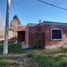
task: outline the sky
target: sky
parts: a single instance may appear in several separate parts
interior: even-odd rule
[[[26,25],[28,23],[37,23],[40,21],[38,20],[47,21],[52,21],[59,22],[63,22],[67,23],[67,11],[62,10],[58,8],[53,7],[39,2],[36,0],[11,0],[10,11],[10,22],[15,14],[16,15],[17,15],[20,20],[20,21],[22,25]],[[0,15],[2,16],[3,24],[5,24],[6,10],[6,0],[0,0]],[[67,9],[67,0],[43,0],[41,1],[45,1],[52,4],[62,7]]]

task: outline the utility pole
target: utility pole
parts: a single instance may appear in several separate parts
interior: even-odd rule
[[[4,41],[3,54],[8,54],[8,38],[9,26],[9,14],[10,4],[10,0],[5,0],[7,1],[6,14],[6,19],[5,26],[5,30]]]

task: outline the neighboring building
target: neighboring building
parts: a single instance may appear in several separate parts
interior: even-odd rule
[[[0,40],[4,40],[4,26],[2,20],[2,16],[0,16]]]
[[[27,27],[24,30],[23,29],[20,31],[21,33],[20,35],[18,31],[18,37],[21,37],[21,38],[18,39],[19,42],[19,39],[22,39],[21,41],[22,42],[22,41],[25,41],[25,44],[28,45],[28,47],[33,48],[33,47],[36,47],[36,48],[53,48],[53,47],[60,47],[60,46],[67,45],[67,23],[60,23],[60,22],[51,22],[51,21],[44,21],[38,24],[28,24]],[[21,37],[22,35],[23,37]],[[24,37],[24,40],[23,40]],[[24,31],[24,32],[23,31]]]
[[[19,18],[15,15],[12,20],[9,26],[9,39],[13,38],[17,38],[17,28],[20,24],[21,25]]]

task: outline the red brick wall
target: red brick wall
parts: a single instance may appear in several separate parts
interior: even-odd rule
[[[32,38],[31,40],[32,34],[32,33],[38,31],[39,29],[39,31],[44,33],[45,37],[44,35],[44,45],[48,46],[57,45],[65,45],[63,44],[67,43],[67,28],[65,26],[61,25],[53,25],[45,24],[41,24],[33,27],[30,27],[28,33],[29,31],[29,45],[33,44],[32,43]],[[63,31],[63,40],[51,40],[51,29],[62,29]],[[38,28],[38,26],[39,26],[39,27]]]
[[[62,25],[52,25],[48,26],[50,25],[44,25],[46,26],[45,29],[46,27],[45,34],[46,34],[45,39],[45,44],[50,46],[53,45],[65,45],[63,44],[67,43],[67,36],[66,38],[67,32],[66,27]],[[51,29],[55,29],[53,28],[58,29],[62,29],[63,31],[63,36],[62,34],[63,38],[62,40],[54,40],[56,41],[52,40],[51,39]]]
[[[28,31],[29,37],[29,45],[32,45],[32,34],[37,31],[36,27],[30,27]]]

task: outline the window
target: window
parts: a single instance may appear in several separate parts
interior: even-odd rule
[[[57,30],[52,30],[52,35],[51,33],[52,37],[52,40],[61,40],[62,38],[62,30],[59,30],[55,29]]]

